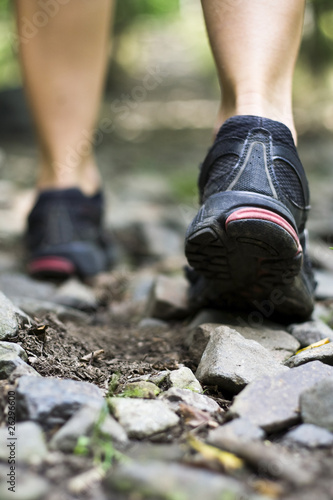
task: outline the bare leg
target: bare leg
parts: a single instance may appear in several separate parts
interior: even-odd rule
[[[100,182],[99,175],[93,155],[92,136],[103,86],[107,55],[107,46],[110,21],[113,4],[113,0],[71,0],[64,2],[54,0],[52,9],[48,11],[46,6],[53,2],[45,2],[34,0],[16,0],[18,32],[21,42],[20,47],[25,84],[37,129],[41,153],[40,169],[37,184],[40,189],[61,189],[71,187],[79,187],[87,194],[93,194],[98,190]],[[28,20],[33,28],[27,33]]]
[[[296,134],[292,111],[292,78],[299,47],[302,29],[305,0],[202,0],[203,8],[209,36],[219,75],[222,91],[222,103],[218,126],[228,118],[235,115],[255,115],[273,119],[282,122],[290,128],[296,139]]]

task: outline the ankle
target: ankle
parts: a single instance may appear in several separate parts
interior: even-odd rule
[[[256,92],[245,92],[232,99],[223,98],[220,110],[217,119],[215,129],[216,133],[225,121],[233,116],[242,115],[247,115],[258,116],[271,119],[282,123],[288,127],[292,134],[295,144],[297,144],[297,133],[295,127],[291,104],[286,103],[286,101],[275,99],[270,100],[264,97],[263,94]]]
[[[85,195],[92,195],[99,191],[101,183],[100,175],[94,158],[92,157],[88,159],[85,159],[78,164],[74,165],[69,165],[54,161],[47,161],[49,162],[42,161],[39,175],[37,181],[37,187],[39,190],[54,189],[66,189],[76,187],[80,189]]]

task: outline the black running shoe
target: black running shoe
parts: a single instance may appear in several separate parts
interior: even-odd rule
[[[77,275],[83,279],[108,269],[112,259],[111,246],[104,236],[102,228],[103,208],[103,197],[101,193],[89,197],[84,195],[79,189],[71,188],[72,189],[43,191],[39,196],[36,203],[28,217],[28,225],[26,235],[26,243],[29,254],[28,265],[28,270],[31,275],[42,278],[48,278],[63,279],[71,275]]]
[[[309,193],[307,180],[289,129],[280,122],[253,116],[236,116],[226,121],[220,130],[214,143],[201,167],[199,185],[201,208],[188,228],[185,243],[185,253],[192,269],[187,270],[191,283],[190,298],[193,308],[208,307],[222,308],[231,306],[256,310],[267,317],[278,314],[301,319],[307,318],[313,310],[313,295],[315,283],[306,251],[306,240],[305,225],[309,208]]]

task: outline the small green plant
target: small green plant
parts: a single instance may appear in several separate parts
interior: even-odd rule
[[[92,456],[94,465],[99,466],[104,473],[116,462],[124,461],[128,459],[124,454],[115,449],[109,437],[104,435],[101,427],[108,413],[107,405],[104,405],[94,426],[92,431],[91,436],[79,436],[74,452],[75,455],[84,456]]]
[[[121,376],[120,372],[116,372],[112,374],[109,384],[108,391],[106,396],[109,397],[111,397],[115,395],[115,391],[116,391],[119,385],[120,376]]]

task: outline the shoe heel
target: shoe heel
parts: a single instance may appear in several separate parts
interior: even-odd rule
[[[242,207],[231,212],[224,222],[219,218],[206,220],[206,225],[189,235],[186,242],[185,252],[190,265],[197,271],[207,278],[216,281],[220,281],[220,289],[226,292],[237,289],[246,289],[255,286],[255,289],[271,288],[283,283],[283,276],[294,277],[301,271],[303,254],[299,238],[294,228],[284,218],[272,211],[255,207]]]

